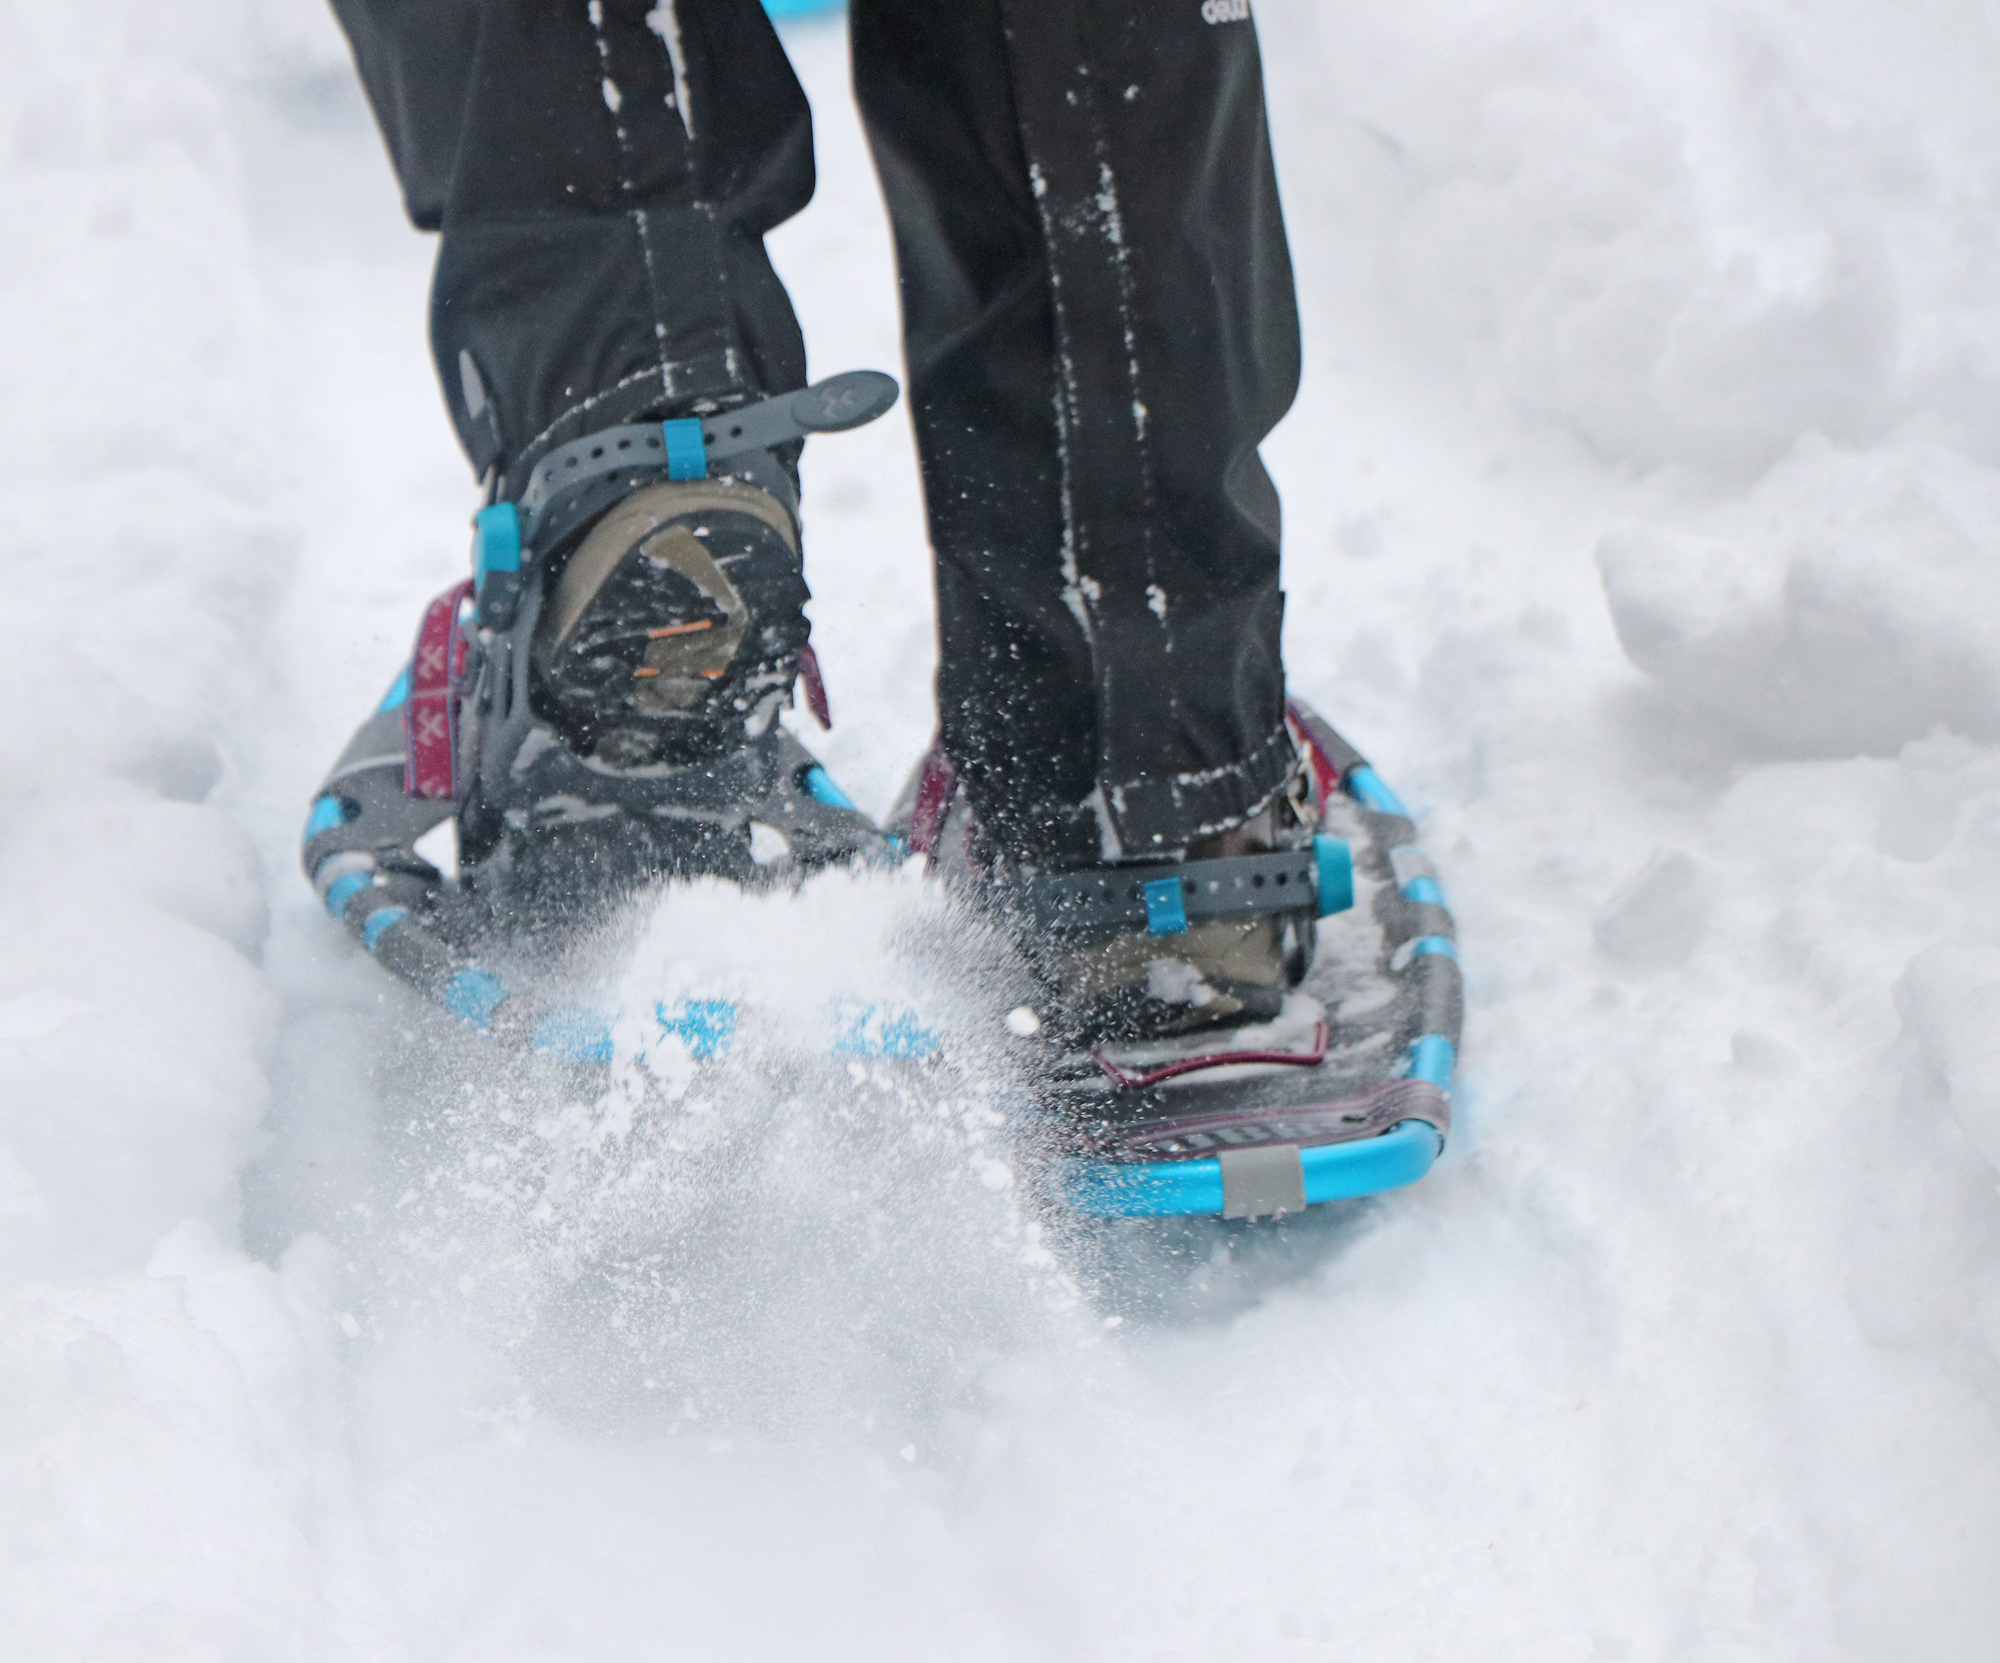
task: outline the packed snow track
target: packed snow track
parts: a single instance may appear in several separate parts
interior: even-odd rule
[[[473,495],[434,390],[422,329],[430,244],[408,229],[336,30],[318,0],[107,0],[0,14],[0,407],[6,414],[0,846],[0,1649],[18,1658],[252,1663],[1376,1659],[1405,1663],[1981,1663],[2000,1653],[2000,117],[1995,20],[1971,0],[1801,7],[1770,0],[1262,0],[1256,9],[1309,350],[1303,395],[1266,450],[1286,503],[1291,680],[1381,765],[1416,814],[1461,923],[1468,1005],[1451,1143],[1421,1185],[1271,1223],[1070,1223],[1037,1207],[976,1044],[940,1071],[810,1049],[800,1037],[854,984],[923,993],[926,943],[976,983],[978,953],[916,879],[832,877],[793,900],[694,886],[630,922],[613,968],[634,998],[699,1000],[729,982],[757,995],[728,1070],[629,1069],[604,1090],[499,1066],[348,943],[296,873],[296,831],[321,771],[396,669],[425,600],[463,573]],[[930,577],[906,422],[810,446],[804,464],[815,638],[838,720],[821,753],[862,806],[880,812],[930,733]],[[820,372],[899,360],[889,247],[831,19],[785,25],[819,123],[820,197],[772,239]]]

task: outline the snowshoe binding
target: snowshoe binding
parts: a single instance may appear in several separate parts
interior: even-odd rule
[[[1044,999],[1008,1015],[1039,1105],[1038,1134],[1051,1145],[1062,1190],[1072,1207],[1087,1214],[1269,1216],[1410,1184],[1429,1170],[1448,1132],[1462,1000],[1453,921],[1406,811],[1357,750],[1300,700],[1286,714],[1301,761],[1292,786],[1236,832],[1192,846],[1183,858],[1043,874],[1013,870],[987,846],[947,758],[935,747],[919,766],[890,824],[890,835],[924,856],[1017,942]]]
[[[705,874],[760,884],[888,850],[878,831],[777,719],[800,680],[822,723],[827,707],[807,636],[795,485],[771,449],[813,431],[840,431],[882,414],[897,396],[891,377],[857,372],[720,416],[617,427],[554,450],[537,464],[518,500],[492,504],[477,516],[472,578],[430,603],[406,669],[323,782],[306,827],[303,863],[328,909],[385,965],[481,1028],[543,1048],[565,1021],[479,964],[484,945],[559,944],[658,880]],[[456,831],[456,872],[447,874],[418,847],[448,821]]]

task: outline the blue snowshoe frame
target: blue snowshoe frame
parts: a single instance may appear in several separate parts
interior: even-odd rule
[[[1403,1188],[1424,1177],[1441,1153],[1448,1130],[1464,1003],[1454,921],[1406,807],[1361,754],[1302,701],[1288,705],[1290,724],[1309,754],[1328,824],[1344,808],[1355,870],[1374,883],[1373,918],[1380,935],[1375,972],[1389,994],[1353,1020],[1340,1012],[1339,966],[1324,958],[1304,986],[1330,1008],[1329,1058],[1373,1049],[1382,1055],[1379,1073],[1337,1076],[1330,1059],[1315,1116],[1328,1135],[1296,1143],[1273,1142],[1266,1127],[1223,1128],[1209,1137],[1217,1152],[1150,1161],[1069,1156],[1058,1163],[1056,1181],[1069,1206],[1082,1214],[1105,1217],[1210,1215],[1256,1217]],[[1355,1132],[1343,1135],[1334,1123],[1355,1122]],[[1394,1124],[1378,1126],[1386,1102]],[[1355,1113],[1329,1114],[1352,1103]]]
[[[1092,1075],[1098,1108],[1109,1102],[1128,1136],[1059,1156],[1053,1176],[1066,1203],[1081,1214],[1108,1217],[1212,1215],[1254,1218],[1405,1187],[1427,1174],[1448,1135],[1463,1002],[1454,920],[1406,809],[1365,758],[1307,706],[1294,701],[1287,717],[1312,766],[1325,832],[1316,842],[1341,852],[1343,863],[1319,857],[1322,915],[1348,904],[1325,898],[1328,870],[1346,862],[1369,886],[1377,942],[1373,981],[1347,1014],[1355,966],[1324,952],[1304,987],[1330,1011],[1324,1061],[1223,1088],[1204,1080],[1128,1092]],[[482,924],[412,846],[455,805],[406,795],[400,746],[407,673],[361,730],[312,807],[301,852],[325,906],[385,968],[503,1046],[578,1065],[611,1061],[610,1020],[596,1009],[553,1006],[502,979],[469,952]],[[774,735],[775,808],[806,833],[814,815],[862,817],[814,759],[779,729]],[[715,1010],[663,1010],[660,1021],[703,1057],[728,1047]],[[936,1049],[933,1036],[873,1036],[865,1018],[836,1049],[858,1055],[920,1057]],[[1088,1093],[1056,1091],[1046,1120],[1059,1126]],[[1166,1145],[1169,1158],[1136,1158],[1134,1151]],[[1251,857],[1212,865],[1258,864],[1278,857]],[[892,832],[886,848],[909,846]]]

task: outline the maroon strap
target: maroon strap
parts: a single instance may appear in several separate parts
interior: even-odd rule
[[[459,688],[470,646],[458,614],[474,589],[469,580],[454,587],[430,602],[419,628],[412,657],[410,691],[405,707],[406,763],[405,793],[420,798],[455,801]]]
[[[924,759],[910,821],[909,840],[911,851],[937,859],[936,847],[957,787],[957,778],[954,768],[942,750],[941,740],[936,740]]]
[[[1317,799],[1322,808],[1342,791],[1345,772],[1314,732],[1312,726],[1295,706],[1288,702],[1286,713],[1288,726],[1296,738],[1303,740],[1307,749]]]
[[[808,708],[822,729],[831,730],[830,707],[821,671],[813,647],[808,643],[801,647],[799,662],[800,673],[803,680]]]
[[[1186,1074],[1215,1068],[1250,1064],[1313,1067],[1321,1063],[1326,1055],[1329,1037],[1327,1024],[1318,1023],[1311,1046],[1303,1051],[1257,1050],[1225,1051],[1175,1061],[1151,1070],[1133,1071],[1122,1068],[1100,1049],[1093,1052],[1093,1060],[1120,1089],[1142,1089]]]

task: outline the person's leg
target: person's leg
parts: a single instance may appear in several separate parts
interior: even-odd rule
[[[1014,856],[1061,865],[1169,853],[1241,821],[1282,785],[1295,760],[1283,723],[1277,497],[1255,451],[1295,394],[1299,351],[1291,277],[1263,111],[1259,57],[1246,6],[1194,0],[852,0],[856,85],[896,230],[911,394],[938,568],[941,733],[984,825]]]
[[[481,927],[517,935],[587,926],[624,895],[663,876],[709,873],[745,879],[766,870],[751,825],[777,833],[795,870],[881,849],[874,824],[825,788],[814,760],[776,719],[810,659],[795,481],[796,431],[772,412],[744,418],[766,443],[729,447],[743,432],[697,425],[804,385],[799,326],[761,245],[765,231],[805,204],[813,188],[809,110],[759,0],[336,0],[416,224],[442,231],[432,302],[432,341],[455,423],[493,498],[478,518],[476,603],[458,590],[432,604],[407,674],[337,763],[314,807],[305,864],[367,946],[395,873],[419,882],[421,908],[483,907]],[[459,883],[447,897],[410,843],[447,799],[458,829]]]
[[[495,468],[516,495],[536,460],[558,444],[640,416],[696,412],[804,384],[805,358],[797,321],[763,250],[762,235],[806,204],[814,187],[809,109],[759,0],[335,0],[416,225],[442,232],[430,320],[434,352],[453,419],[478,471]]]

